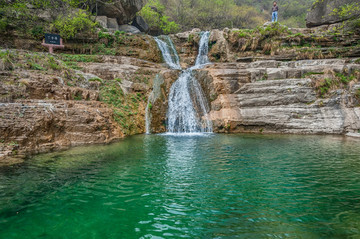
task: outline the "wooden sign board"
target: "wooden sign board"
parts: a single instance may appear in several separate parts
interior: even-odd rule
[[[56,34],[52,34],[46,33],[45,36],[45,42],[46,44],[61,45],[60,39],[61,39],[60,35]]]
[[[66,47],[63,45],[63,41],[60,36],[61,35],[56,34],[52,34],[46,33],[42,43],[42,46],[44,46],[48,48],[49,49],[49,53],[53,54],[54,49],[62,48]]]

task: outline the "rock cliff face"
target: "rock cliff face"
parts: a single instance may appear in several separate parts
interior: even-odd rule
[[[71,71],[69,69],[44,72],[45,71],[17,69],[10,71],[3,68],[0,74],[0,162],[10,163],[9,158],[18,159],[30,154],[54,150],[65,149],[72,146],[87,144],[108,143],[132,134],[145,133],[145,111],[148,95],[151,91],[153,80],[157,74],[165,74],[168,70],[160,64],[129,57],[100,56],[93,62],[78,63],[81,70]],[[28,53],[16,52],[19,57],[23,57]]]
[[[100,2],[100,4],[98,7],[98,15],[102,16],[100,15],[106,16],[109,18],[116,18],[119,25],[120,24],[126,24],[133,20],[137,12],[141,10],[141,9],[144,5],[144,1],[142,0],[116,0],[114,1],[104,2]]]
[[[333,10],[342,6],[346,4],[357,3],[358,3],[358,0],[319,0],[321,1],[316,1],[313,5],[310,11],[307,13],[306,22],[307,27],[313,27],[332,24],[344,21],[349,19],[354,16],[358,16],[360,15],[360,11],[354,11],[349,14],[346,16],[340,16],[337,14],[333,12]]]
[[[161,56],[154,40],[150,36],[134,35],[124,35],[121,39],[121,43],[110,48],[117,56],[104,56],[91,54],[99,45],[88,40],[93,47],[75,42],[68,42],[65,52],[85,53],[89,55],[51,55],[20,50],[0,51],[0,164],[10,157],[21,158],[29,154],[67,148],[74,145],[100,143],[107,143],[125,136],[145,132],[145,111],[151,94],[149,109],[151,121],[151,132],[156,133],[166,132],[166,116],[170,89],[181,71],[168,69],[166,65],[161,63]],[[209,45],[209,57],[213,63],[194,72],[209,102],[210,114],[215,132],[291,133],[304,134],[360,134],[360,61],[359,34],[338,36],[321,35],[318,29],[293,29],[291,34],[279,34],[276,39],[269,36],[278,30],[270,29],[258,35],[262,42],[236,29],[212,30]],[[195,29],[190,32],[181,33],[171,36],[179,53],[182,67],[186,68],[194,64],[197,53],[200,29]],[[15,48],[20,46],[25,40],[3,38],[1,45],[7,45]],[[106,39],[101,39],[103,45],[109,44]],[[26,47],[31,48],[35,43],[30,42]]]
[[[316,90],[316,79],[311,79],[309,75],[321,75],[328,71],[334,72],[355,71],[360,69],[360,65],[348,63],[344,60],[307,60],[294,62],[262,61],[251,63],[227,63],[211,65],[202,70],[198,71],[198,78],[201,82],[211,103],[211,110],[210,114],[214,124],[214,131],[219,132],[257,132],[280,133],[317,134],[344,134],[350,132],[357,132],[360,128],[360,98],[356,93],[360,88],[360,84],[356,83],[344,89],[334,89],[328,97],[321,98]]]

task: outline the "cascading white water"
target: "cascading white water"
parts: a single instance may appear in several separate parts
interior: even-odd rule
[[[208,54],[208,44],[210,33],[211,32],[204,32],[202,36],[199,43],[199,50],[198,55],[196,59],[195,67],[198,68],[204,65],[209,63]]]
[[[170,37],[168,36],[162,36],[160,37],[156,37],[154,38],[159,48],[162,53],[163,58],[166,64],[172,69],[176,69],[181,70],[181,68],[178,54],[172,41]],[[145,122],[146,134],[150,134],[151,122],[151,116],[150,107],[154,100],[154,92],[152,92],[149,96],[147,106],[145,110]],[[154,84],[153,89],[155,89],[156,81],[157,83],[158,78],[154,79]],[[156,87],[159,88],[160,86]]]
[[[209,62],[207,55],[208,51],[209,31],[202,34],[199,44],[199,52],[197,57],[195,66],[192,67],[183,71],[176,82],[172,86],[170,90],[167,118],[167,122],[168,132],[173,133],[187,133],[208,132],[212,132],[212,125],[208,115],[209,111],[207,101],[200,85],[194,76],[193,71],[195,69],[199,69]]]
[[[182,71],[177,81],[172,86],[170,90],[167,117],[167,122],[168,132],[173,133],[187,133],[212,132],[212,125],[208,115],[209,110],[206,98],[199,83],[194,76],[193,70],[198,69],[209,63],[208,54],[208,44],[210,32],[203,32],[199,44],[199,52],[196,61],[195,66]],[[160,40],[159,36],[154,38],[158,46],[162,53],[164,60],[169,67],[173,69],[181,69],[177,52],[169,36],[162,36]],[[148,104],[146,110],[146,133],[150,134],[150,125],[151,119],[150,106],[154,97],[154,92],[152,92],[149,97]],[[154,90],[155,88],[155,81],[154,82]]]
[[[155,41],[156,41],[158,46],[162,53],[164,60],[169,67],[173,69],[181,69],[181,67],[179,63],[179,57],[175,48],[169,36],[162,36],[162,41],[159,37],[155,37]]]
[[[151,94],[148,99],[147,106],[145,110],[145,124],[146,134],[150,134],[151,133],[150,130],[151,117],[150,114],[150,100]]]

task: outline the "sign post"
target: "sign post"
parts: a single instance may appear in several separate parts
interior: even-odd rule
[[[53,54],[54,49],[59,48],[64,48],[63,41],[59,34],[50,34],[46,33],[45,36],[45,38],[42,43],[42,46],[48,47],[49,49],[49,53]]]

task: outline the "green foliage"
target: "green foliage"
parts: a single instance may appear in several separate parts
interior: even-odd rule
[[[63,61],[68,62],[102,62],[102,58],[100,56],[92,55],[84,55],[78,54],[80,55],[70,54],[60,54],[60,57]]]
[[[258,26],[257,28],[250,30],[246,29],[242,29],[232,32],[232,43],[242,51],[252,50],[253,51],[262,48],[263,54],[274,54],[280,46],[281,41],[280,38],[289,35],[287,34],[292,34],[287,27],[280,24],[276,22],[277,23],[272,23],[266,26],[267,27],[262,26]]]
[[[117,31],[119,30],[115,31],[115,33],[114,34],[116,38],[117,36],[117,38],[121,36],[122,35],[127,34],[123,31]]]
[[[347,84],[356,78],[355,77],[354,75],[346,76],[344,74],[340,73],[336,73],[335,76],[340,79],[340,80],[343,84]]]
[[[252,33],[253,34],[255,30],[251,29],[241,29],[234,32],[238,33],[238,37],[241,38],[248,38],[252,37]]]
[[[35,39],[39,39],[43,38],[45,31],[44,33],[44,28],[41,26],[34,26],[31,30],[31,34]]]
[[[220,29],[225,27],[232,28],[253,28],[266,22],[271,20],[271,9],[273,4],[273,0],[159,0],[160,4],[167,7],[164,9],[155,4],[150,4],[159,10],[157,11],[168,16],[179,25],[182,30],[189,30],[196,27],[203,29]],[[289,1],[279,1],[279,19],[281,23],[290,27],[305,27],[305,19],[307,10],[310,8],[314,0],[293,0]]]
[[[48,63],[49,67],[53,70],[59,70],[63,67],[55,60],[55,58],[51,56],[51,57],[48,58]]]
[[[334,81],[333,80],[329,78],[325,78],[323,82],[321,83],[319,87],[320,95],[321,98],[324,98],[325,96],[329,91],[331,87],[334,83]]]
[[[4,51],[0,51],[0,58],[2,61],[5,67],[5,70],[13,70],[14,68],[14,62],[16,58],[15,54],[11,52],[8,50]]]
[[[355,93],[355,95],[359,100],[360,98],[360,89],[357,89]]]
[[[353,73],[349,75],[345,75],[345,73],[332,73],[332,75],[323,79],[317,80],[315,86],[316,87],[321,98],[325,98],[325,97],[331,89],[342,88],[346,88],[349,83],[354,80],[355,80],[359,72],[355,71]]]
[[[96,28],[97,24],[90,20],[88,13],[82,10],[79,10],[76,14],[72,15],[73,14],[69,14],[66,16],[60,15],[56,20],[54,23],[55,28],[58,30],[60,35],[65,39],[69,39],[74,38],[77,34],[82,32],[82,33],[86,32],[87,33],[94,33]]]
[[[81,92],[77,92],[74,96],[74,100],[79,100],[77,101],[83,100],[83,98]]]
[[[264,27],[261,26],[257,28],[257,30],[260,34],[262,38],[269,38],[277,36],[280,36],[284,34],[292,34],[290,30],[285,26],[277,22],[270,24],[264,28]]]
[[[308,77],[312,75],[324,75],[324,72],[308,72],[304,74],[303,77]]]
[[[44,71],[45,69],[45,68],[41,66],[41,65],[37,63],[32,61],[33,60],[28,60],[27,65],[28,63],[29,68],[33,70],[40,70]]]
[[[106,103],[115,107],[121,107],[124,101],[124,95],[121,88],[117,82],[113,81],[114,82],[106,82],[102,88],[100,90],[100,100]]]
[[[165,6],[161,4],[159,0],[149,0],[149,1],[142,9],[139,13],[139,15],[143,17],[148,24],[152,29],[158,29],[162,31],[163,33],[168,34],[176,32],[179,30],[179,25],[177,24],[173,21],[169,20],[171,18],[170,17],[164,14]]]
[[[143,106],[144,104],[143,99],[141,94],[137,93],[129,93],[125,95],[122,90],[120,86],[120,79],[115,79],[111,81],[107,81],[100,87],[100,100],[104,102],[113,108],[113,118],[119,125],[122,129],[125,134],[135,133],[138,127],[137,124],[140,119],[143,119],[143,116],[139,115],[138,113],[141,101]]]
[[[346,19],[359,17],[357,15],[360,10],[360,4],[358,3],[347,3],[349,4],[345,4],[338,8],[336,8],[334,9],[332,14],[335,15],[339,16],[341,18]]]
[[[119,83],[121,84],[122,83],[122,79],[120,78],[115,78],[114,80]]]
[[[8,23],[6,19],[5,18],[1,18],[3,19],[0,19],[0,33],[5,33],[7,29]]]
[[[104,83],[103,80],[97,77],[93,78],[92,78],[87,81],[92,82],[100,82],[102,85]]]

